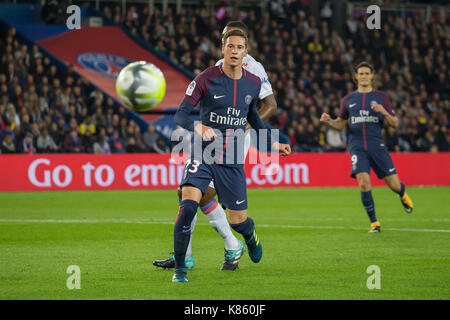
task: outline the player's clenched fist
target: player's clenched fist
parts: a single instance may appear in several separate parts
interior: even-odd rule
[[[291,149],[289,144],[281,144],[277,142],[276,142],[272,144],[272,146],[275,150],[279,151],[280,155],[282,156],[286,156],[291,154]]]
[[[322,122],[328,123],[331,119],[330,115],[326,113],[322,113],[320,120]]]
[[[197,124],[194,129],[196,133],[197,133],[201,136],[203,140],[207,141],[214,140],[217,136],[212,128],[208,126],[206,126],[202,124]]]
[[[387,111],[385,109],[382,105],[375,102],[376,103],[372,103],[371,107],[375,112],[379,112],[383,114],[384,115],[388,114],[387,113]]]

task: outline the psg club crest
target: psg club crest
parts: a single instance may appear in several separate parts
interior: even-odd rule
[[[101,53],[84,53],[77,56],[77,62],[83,67],[87,69],[100,74],[105,77],[115,80],[117,76],[123,67],[127,66],[130,63],[135,61],[130,59],[114,55]]]
[[[249,103],[253,100],[252,99],[251,95],[247,95],[245,98],[245,103],[247,104],[251,104]]]

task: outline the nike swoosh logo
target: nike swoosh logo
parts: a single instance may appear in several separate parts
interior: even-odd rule
[[[220,96],[214,95],[214,99],[218,99],[224,97],[226,96],[224,95]]]
[[[236,201],[236,205],[237,203],[238,205],[246,201],[244,200],[240,201]]]
[[[393,168],[389,169],[389,172],[393,172],[395,169],[396,168]]]
[[[351,108],[357,104],[355,103],[351,104],[350,103],[349,108]]]

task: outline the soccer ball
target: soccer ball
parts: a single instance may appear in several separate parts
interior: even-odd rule
[[[136,111],[146,111],[158,105],[164,97],[166,89],[166,83],[164,75],[159,68],[152,64],[144,61],[137,61],[129,64],[120,71],[116,80],[116,91],[121,101],[130,108]]]

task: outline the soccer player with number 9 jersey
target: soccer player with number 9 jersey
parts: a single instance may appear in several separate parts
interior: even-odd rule
[[[361,192],[361,200],[371,223],[370,232],[381,232],[380,224],[375,213],[375,206],[371,191],[370,170],[372,169],[379,179],[383,179],[389,188],[398,194],[405,211],[410,214],[413,209],[413,204],[405,190],[405,185],[400,181],[393,163],[381,134],[381,130],[384,124],[395,129],[398,125],[398,121],[393,110],[388,95],[372,88],[372,81],[374,77],[374,69],[368,62],[361,62],[355,69],[354,78],[357,84],[357,90],[344,97],[341,103],[340,113],[337,119],[332,120],[329,114],[323,113],[320,120],[337,130],[342,130],[348,123],[349,129],[349,146],[351,157],[351,177],[356,178]]]

